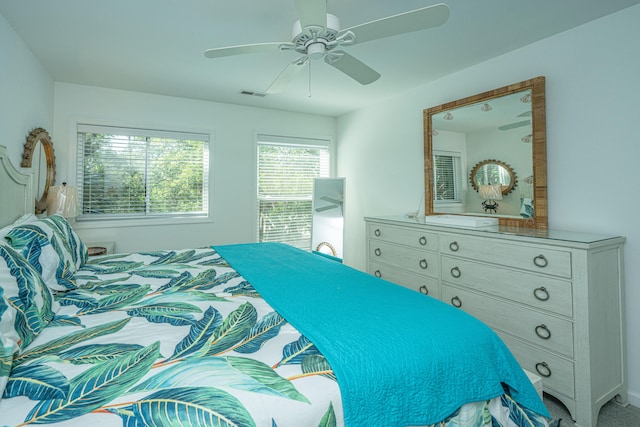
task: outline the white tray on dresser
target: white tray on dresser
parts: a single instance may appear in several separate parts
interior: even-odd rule
[[[600,407],[613,398],[623,405],[627,405],[623,299],[623,253],[624,237],[545,230],[507,229],[496,226],[470,228],[427,224],[423,218],[378,217],[365,219],[367,226],[367,272],[445,301],[470,313],[492,327],[509,347],[524,369],[541,377],[543,389],[563,402],[579,427],[595,427]]]

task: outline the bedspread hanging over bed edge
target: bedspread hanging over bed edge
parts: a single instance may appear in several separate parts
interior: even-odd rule
[[[519,404],[549,418],[548,411],[514,358],[496,334],[485,325],[457,308],[335,262],[283,244],[260,243],[214,246],[215,250],[254,287],[269,304],[316,345],[329,361],[340,384],[347,426],[372,425],[399,426],[432,424],[444,419],[465,403],[486,400],[503,394],[502,383],[507,384],[511,395]]]

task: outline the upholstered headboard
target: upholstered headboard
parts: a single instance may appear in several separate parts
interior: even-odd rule
[[[8,157],[6,146],[0,146],[0,227],[10,224],[24,214],[34,212],[35,205],[32,188],[32,179],[31,174],[21,172],[15,168]]]

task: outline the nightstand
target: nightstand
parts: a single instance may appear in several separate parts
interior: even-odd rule
[[[101,242],[98,241],[94,242],[85,242],[85,244],[88,248],[89,252],[89,256],[96,256],[100,255],[113,254],[115,250],[115,242],[111,241],[103,241]]]

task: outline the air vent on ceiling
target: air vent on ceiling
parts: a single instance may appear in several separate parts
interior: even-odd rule
[[[266,95],[266,93],[265,92],[261,92],[248,90],[241,90],[239,93],[242,95],[254,96],[261,97],[265,97]]]

